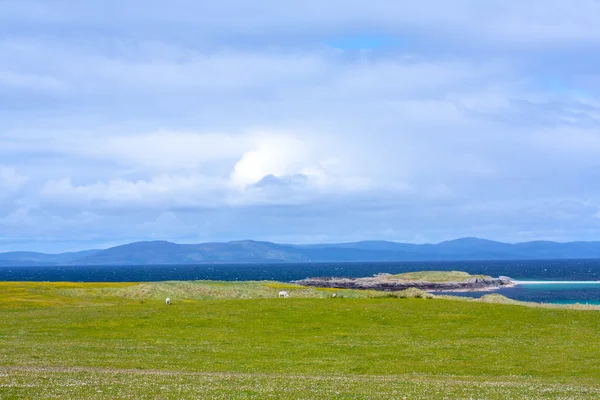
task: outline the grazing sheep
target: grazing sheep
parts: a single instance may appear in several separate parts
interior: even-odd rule
[[[333,293],[332,297],[335,298],[337,297],[337,293]]]
[[[171,299],[170,298],[166,298],[166,305],[171,305]]]
[[[280,291],[279,294],[279,298],[288,298],[289,296],[288,292],[286,291]]]

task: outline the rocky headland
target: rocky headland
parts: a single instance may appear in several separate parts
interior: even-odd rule
[[[487,291],[497,289],[501,287],[509,287],[515,284],[511,278],[503,277],[494,278],[487,276],[474,276],[461,272],[454,271],[450,272],[429,271],[421,273],[412,273],[396,275],[382,273],[371,277],[357,278],[325,277],[309,278],[293,282],[300,285],[326,288],[392,291],[399,291],[411,288],[417,288],[422,290],[434,292],[449,291]]]

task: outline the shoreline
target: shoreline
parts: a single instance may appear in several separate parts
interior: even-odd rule
[[[448,290],[442,289],[430,289],[424,290],[430,293],[458,293],[481,292],[491,292],[496,291],[502,288],[511,288],[517,286],[517,283],[508,283],[510,284],[505,284],[501,286],[490,286],[482,288],[446,289]]]

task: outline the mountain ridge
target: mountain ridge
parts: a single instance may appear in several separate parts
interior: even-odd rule
[[[589,259],[600,258],[600,241],[583,241],[567,242],[535,241],[516,243],[506,243],[478,238],[469,237],[445,241],[435,244],[417,244],[375,240],[324,244],[281,244],[265,241],[243,240],[224,242],[210,242],[194,244],[182,244],[166,241],[141,241],[117,246],[102,250],[90,250],[57,254],[50,254],[24,251],[0,253],[0,266],[93,265],[123,265],[237,263],[324,262],[413,261],[523,260],[532,259]]]

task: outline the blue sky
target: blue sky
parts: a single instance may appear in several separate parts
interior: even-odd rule
[[[132,241],[164,239],[187,243],[214,240],[255,239],[294,243],[347,241],[373,239],[415,242],[436,242],[463,236],[476,236],[513,242],[540,239],[565,240],[600,240],[600,4],[597,0],[486,0],[359,1],[247,2],[228,0],[213,3],[188,0],[72,1],[0,0],[0,251],[32,249],[53,252],[114,245]]]

